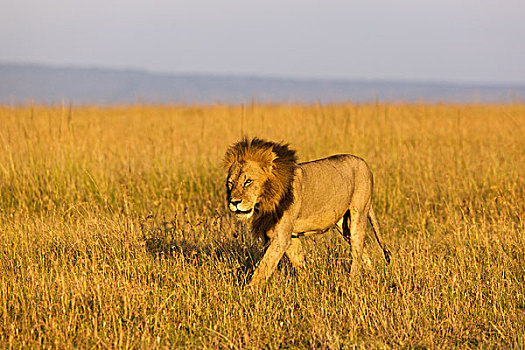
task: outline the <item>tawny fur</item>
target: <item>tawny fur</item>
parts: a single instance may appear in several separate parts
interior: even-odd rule
[[[363,247],[367,221],[370,220],[377,240],[388,263],[390,253],[383,243],[379,230],[379,225],[371,205],[373,181],[371,171],[363,159],[350,155],[337,155],[315,161],[298,164],[295,152],[286,144],[276,143],[255,138],[251,140],[245,138],[228,149],[224,159],[224,167],[228,169],[227,188],[228,207],[241,219],[251,219],[253,235],[271,241],[252,278],[251,287],[263,285],[272,274],[281,258],[285,253],[296,269],[304,266],[304,255],[299,237],[325,232],[335,225],[351,245],[352,251],[352,274],[358,269],[363,256]]]

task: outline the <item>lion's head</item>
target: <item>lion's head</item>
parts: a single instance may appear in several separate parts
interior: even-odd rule
[[[279,144],[256,138],[251,140],[245,139],[233,145],[227,150],[224,160],[225,167],[228,171],[227,184],[227,195],[228,207],[239,219],[248,219],[254,215],[269,214],[278,211],[281,206],[285,205],[292,200],[292,183],[295,169],[297,165],[295,151],[288,148],[288,144]]]

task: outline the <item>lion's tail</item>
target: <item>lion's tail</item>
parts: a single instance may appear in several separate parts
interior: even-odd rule
[[[379,223],[378,222],[372,207],[371,205],[369,212],[369,220],[372,226],[375,237],[379,245],[383,251],[385,259],[388,265],[388,263],[390,263],[391,258],[391,254],[389,250],[387,248],[380,233]]]

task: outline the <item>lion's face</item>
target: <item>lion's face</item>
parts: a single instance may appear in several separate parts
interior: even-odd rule
[[[229,170],[227,181],[227,197],[229,209],[240,219],[248,219],[252,217],[254,213],[259,210],[259,203],[260,197],[263,192],[263,186],[268,178],[267,171],[266,173],[256,161],[246,161],[244,162],[236,162],[232,164]]]

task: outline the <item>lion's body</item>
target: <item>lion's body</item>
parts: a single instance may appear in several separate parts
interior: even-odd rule
[[[297,206],[298,214],[294,224],[293,233],[298,234],[318,231],[323,232],[334,226],[351,206],[357,208],[361,211],[370,205],[372,186],[372,175],[367,165],[362,159],[349,155],[338,155],[310,162],[299,164],[295,181],[294,192],[295,203]]]
[[[226,154],[225,163],[229,170],[228,181],[228,200],[230,209],[242,218],[251,218],[253,234],[271,242],[252,278],[251,286],[255,287],[265,283],[275,269],[282,256],[286,254],[296,269],[304,266],[304,256],[300,240],[301,236],[325,232],[336,225],[352,247],[352,273],[356,272],[359,267],[362,256],[367,220],[371,221],[377,241],[381,246],[388,262],[389,253],[382,243],[378,224],[371,206],[373,183],[372,173],[363,159],[350,155],[337,155],[314,161],[297,164],[295,154],[288,146],[256,139],[250,141],[245,139],[231,147]]]

